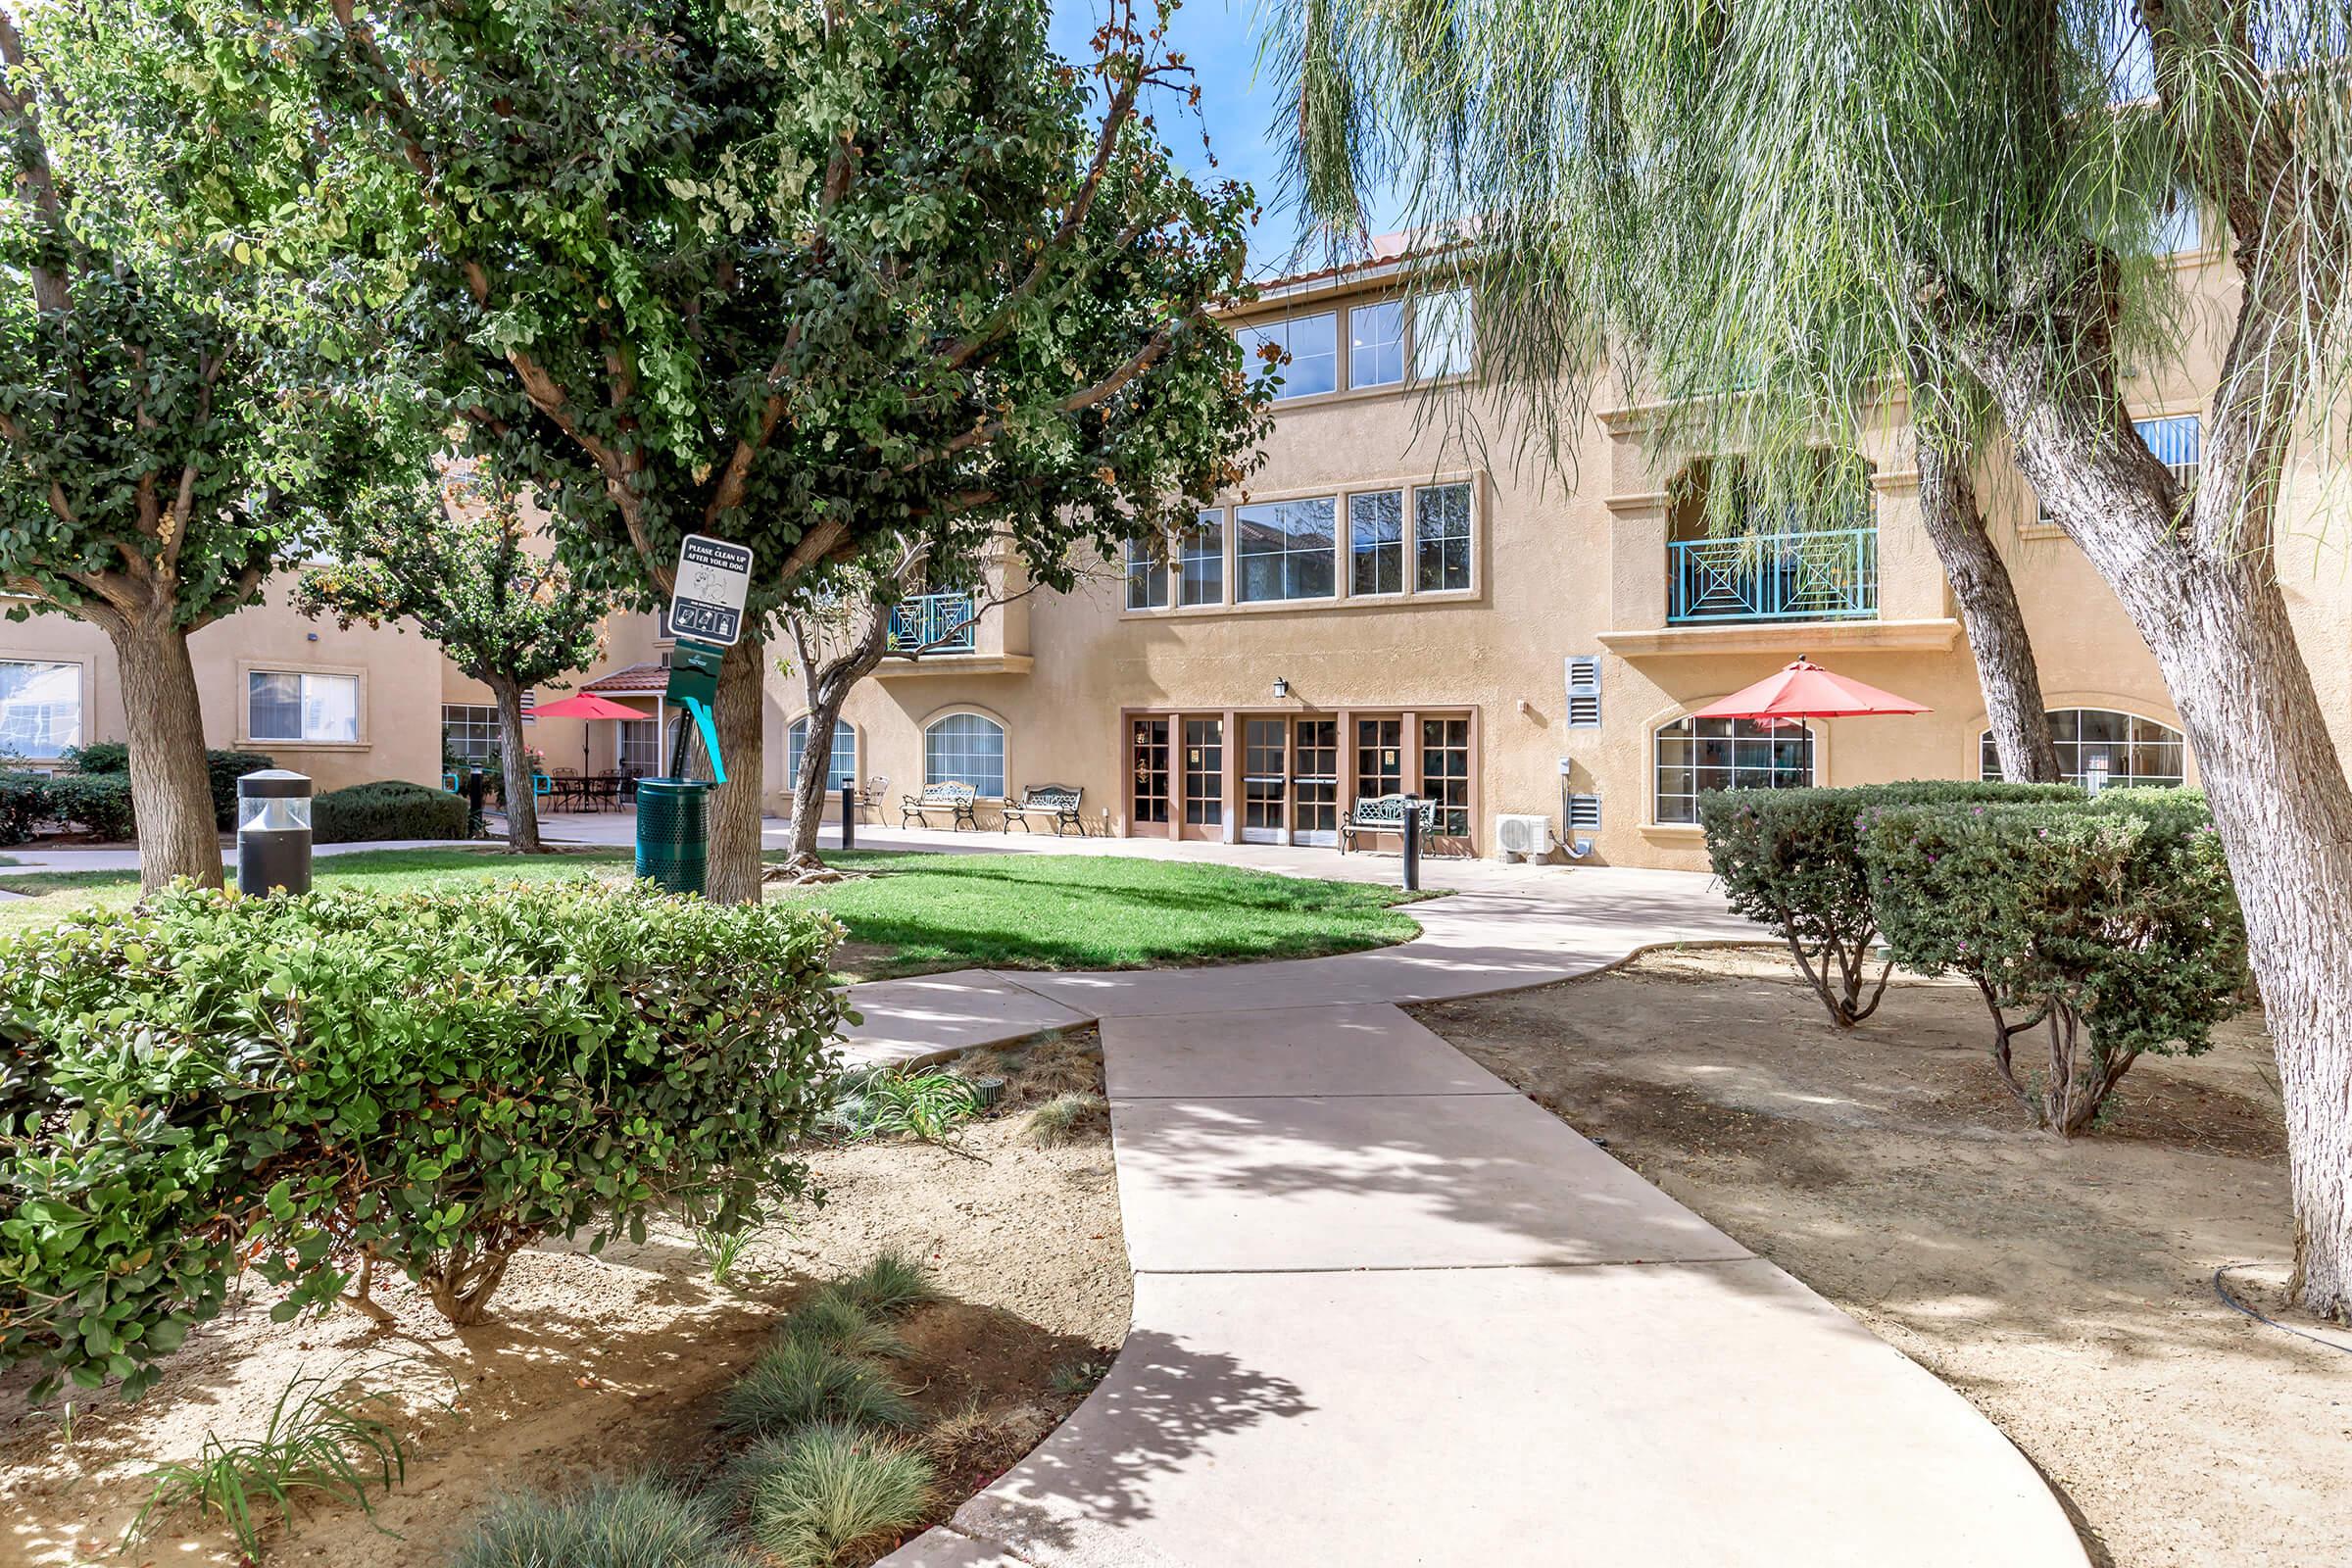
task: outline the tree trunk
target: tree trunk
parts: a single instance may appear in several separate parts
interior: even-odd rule
[[[107,626],[117,655],[125,710],[130,788],[138,837],[142,892],[153,893],[181,876],[215,889],[223,885],[223,855],[211,790],[199,699],[185,631],[160,616],[154,619],[121,619]]]
[[[2062,779],[2062,768],[2050,731],[2031,641],[2010,574],[1989,536],[1963,451],[1922,432],[1915,447],[1924,525],[1952,588],[1986,705],[1988,724],[2003,777],[2009,781],[2055,783]]]
[[[725,653],[719,669],[712,716],[730,781],[710,792],[706,895],[711,902],[726,904],[758,903],[761,897],[760,790],[763,760],[763,644],[748,635]]]
[[[542,854],[533,775],[524,735],[519,684],[508,677],[494,676],[485,679],[493,692],[501,737],[502,780],[509,827],[508,836],[511,853],[533,855]]]
[[[856,646],[828,662],[812,659],[816,639],[795,635],[804,669],[809,706],[807,717],[808,737],[794,784],[793,840],[787,869],[795,873],[822,866],[817,840],[825,810],[833,733],[841,711],[857,682],[879,665],[888,648],[889,613],[887,608],[876,611]]]
[[[2242,425],[2218,419],[2206,436],[2204,476],[2188,517],[2177,520],[2180,492],[2164,467],[2130,431],[2119,398],[2102,408],[2036,388],[2032,365],[1993,365],[2013,373],[2003,398],[2025,474],[2119,598],[2156,659],[2184,727],[2244,914],[2251,961],[2277,1058],[2287,1130],[2296,1238],[2294,1295],[2312,1312],[2352,1322],[2352,797],[2275,576],[2271,541],[2278,485],[2260,476],[2261,455],[2242,450]]]

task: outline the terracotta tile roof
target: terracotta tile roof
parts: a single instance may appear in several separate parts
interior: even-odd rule
[[[581,692],[605,695],[639,693],[660,693],[666,690],[670,673],[668,667],[657,661],[632,664],[587,683],[579,688]]]

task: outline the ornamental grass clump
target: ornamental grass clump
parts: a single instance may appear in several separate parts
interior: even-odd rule
[[[1881,926],[1856,836],[1857,823],[1865,812],[1898,807],[1982,806],[2002,803],[2082,801],[2084,795],[2073,786],[1919,780],[1850,787],[1716,791],[1698,797],[1711,863],[1734,911],[1778,930],[1835,1024],[1848,1029],[1872,1014],[1884,994],[1892,965],[1871,962]]]
[[[452,1559],[453,1568],[760,1568],[756,1558],[728,1542],[722,1509],[711,1499],[695,1496],[654,1478],[642,1476],[616,1481],[599,1481],[579,1493],[558,1497],[535,1494],[509,1495],[494,1506]]]
[[[241,1261],[286,1289],[276,1318],[342,1297],[384,1318],[366,1293],[377,1269],[399,1269],[454,1323],[479,1320],[515,1250],[544,1236],[642,1236],[648,1213],[672,1208],[723,1234],[801,1193],[806,1172],[795,1148],[814,1132],[844,1004],[826,983],[837,925],[784,906],[726,906],[586,878],[257,900],[181,886],[128,909],[86,910],[0,942],[0,1363],[39,1362],[44,1395],[61,1373],[93,1388],[113,1376],[134,1396],[192,1324],[213,1316]]]
[[[2249,981],[2245,933],[2224,854],[2200,794],[2132,788],[2068,803],[1886,808],[1866,817],[1861,840],[1875,906],[1895,959],[1908,969],[1961,973],[1977,983],[1990,1014],[1992,1058],[2004,1085],[2042,1128],[2065,1138],[2094,1125],[2116,1086],[2142,1053],[2196,1054],[2209,1049],[2211,1028],[2242,1008]],[[2038,1028],[2047,1044],[2047,1067],[2019,1071],[2015,1042]]]
[[[754,1538],[786,1568],[821,1568],[894,1546],[921,1522],[933,1496],[934,1468],[929,1458],[905,1440],[851,1423],[823,1422],[802,1427],[787,1436],[762,1439],[736,1461],[735,1476]]]
[[[836,1420],[882,1428],[907,1428],[916,1424],[917,1414],[909,1399],[873,1364],[814,1340],[785,1335],[764,1351],[723,1397],[721,1420],[728,1430],[760,1437],[785,1433],[814,1422]]]

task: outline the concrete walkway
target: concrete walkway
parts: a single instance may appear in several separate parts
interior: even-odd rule
[[[2027,1460],[1965,1400],[1775,1266],[1751,1254],[1410,1019],[1395,1003],[1496,991],[1586,973],[1657,942],[1753,936],[1695,876],[1580,867],[1561,877],[1476,887],[1415,909],[1428,934],[1403,948],[1323,959],[1185,971],[1017,975],[972,971],[858,987],[858,1054],[907,1061],[1090,1020],[1101,1020],[1127,1246],[1137,1275],[1132,1330],[1109,1374],[1062,1429],[942,1526],[886,1559],[895,1568],[1558,1564],[2083,1568],[2084,1555],[2059,1505]]]

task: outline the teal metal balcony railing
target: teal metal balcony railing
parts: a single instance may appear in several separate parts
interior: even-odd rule
[[[969,653],[976,649],[976,625],[979,612],[974,594],[965,592],[926,594],[908,597],[893,607],[888,639],[890,653]]]
[[[1875,618],[1878,612],[1877,529],[1860,529],[1747,535],[1669,542],[1668,621],[1675,624]]]

